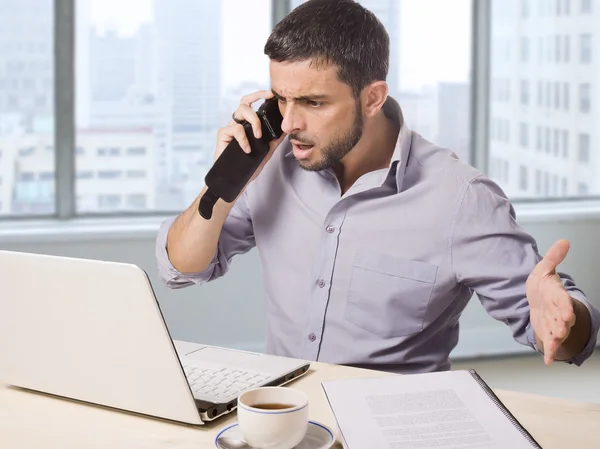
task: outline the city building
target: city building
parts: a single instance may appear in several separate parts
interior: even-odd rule
[[[600,193],[599,153],[600,135],[597,125],[600,118],[600,60],[596,52],[600,37],[597,24],[600,19],[600,8],[592,8],[592,2],[567,0],[545,1],[520,0],[500,1],[492,1],[492,39],[490,101],[490,175],[502,185],[509,197],[516,198],[570,196],[583,196]]]

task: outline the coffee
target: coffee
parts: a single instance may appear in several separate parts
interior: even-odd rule
[[[261,403],[259,404],[255,404],[251,406],[254,408],[268,410],[278,410],[292,408],[296,405],[293,404],[279,403]]]

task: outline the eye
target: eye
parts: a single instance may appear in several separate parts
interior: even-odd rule
[[[316,101],[308,101],[309,106],[314,107],[316,108],[321,106],[322,104],[322,102]]]
[[[279,97],[277,97],[278,102],[281,104],[285,103],[287,101],[283,98]]]

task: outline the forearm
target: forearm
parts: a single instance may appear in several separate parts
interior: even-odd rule
[[[197,273],[208,267],[216,252],[220,235],[225,221],[234,203],[227,203],[220,199],[214,205],[212,217],[208,221],[198,214],[198,207],[200,199],[206,190],[206,186],[196,199],[173,223],[167,235],[167,250],[171,264],[182,273]]]
[[[570,359],[581,353],[591,338],[591,317],[588,309],[583,303],[575,299],[572,299],[573,309],[575,316],[575,324],[571,329],[568,337],[557,350],[555,359],[561,361]],[[536,333],[535,338],[540,351],[544,352],[543,343]]]

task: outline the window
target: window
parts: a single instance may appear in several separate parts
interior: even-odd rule
[[[405,116],[412,129],[439,145],[450,148],[464,161],[470,162],[470,85],[469,74],[471,70],[470,49],[472,39],[470,29],[472,0],[436,0],[425,2],[421,0],[357,0],[372,11],[385,26],[390,38],[390,65],[388,79],[390,94],[398,100]],[[510,101],[510,80],[499,76],[493,84],[494,95],[504,102]],[[492,43],[503,60],[510,60],[510,39]],[[499,128],[499,136],[508,137],[508,125],[501,124]],[[305,0],[290,0],[293,9]],[[433,4],[436,11],[434,16],[430,10]],[[514,81],[513,89],[517,86],[518,81]]]
[[[594,168],[596,153],[600,149],[595,145],[598,119],[595,104],[597,93],[597,70],[593,47],[596,37],[594,33],[600,23],[595,16],[583,17],[579,12],[580,0],[574,3],[563,0],[541,0],[533,4],[531,14],[527,13],[527,6],[518,0],[491,0],[490,41],[512,41],[520,56],[507,63],[498,53],[495,46],[491,48],[489,74],[491,80],[503,79],[519,90],[518,105],[506,105],[490,94],[488,115],[490,122],[501,124],[507,122],[515,133],[511,143],[489,138],[488,158],[509,160],[513,168],[513,177],[506,181],[499,176],[494,177],[511,200],[552,199],[568,194],[577,195],[600,195],[600,188]],[[527,46],[530,52],[527,57],[522,57]],[[587,164],[591,170],[582,170],[582,164]],[[587,188],[579,188],[578,183],[586,184]],[[530,61],[536,61],[535,67],[530,67]],[[583,10],[592,9],[590,2]],[[534,110],[524,106],[535,104]],[[566,180],[573,180],[570,186]]]
[[[592,59],[592,36],[589,34],[582,34],[580,37],[580,62],[584,64],[589,64]]]
[[[519,128],[520,132],[520,136],[519,138],[520,142],[520,146],[523,148],[528,148],[529,144],[529,128],[527,123],[520,123]]]
[[[528,105],[529,103],[529,82],[526,80],[521,80],[521,104],[524,105]]]
[[[139,0],[132,2],[97,0],[75,0],[81,27],[77,26],[77,86],[76,159],[77,173],[75,188],[78,196],[77,213],[100,213],[180,211],[186,208],[201,191],[206,173],[212,164],[217,130],[229,122],[231,114],[243,96],[270,86],[267,60],[263,59],[263,47],[272,27],[271,0],[255,0],[248,2],[233,0],[187,1],[157,0]],[[240,51],[240,29],[245,29],[244,48]],[[455,102],[448,98],[446,108]],[[465,47],[465,59],[468,55],[468,42]]]
[[[521,49],[520,53],[521,57],[521,62],[526,63],[529,61],[529,40],[527,37],[523,37],[522,39],[521,37]]]
[[[53,77],[54,55],[52,43],[54,31],[53,19],[54,15],[52,0],[23,1],[19,0],[4,0],[0,17],[0,77],[3,81],[0,85],[0,146],[4,155],[0,159],[0,178],[4,179],[0,194],[1,209],[0,216],[7,215],[20,216],[53,214],[55,210],[54,191],[55,178],[47,174],[54,172],[54,151],[45,151],[46,147],[52,147],[54,143]],[[39,49],[35,55],[22,49],[31,47]]]
[[[594,0],[580,0],[581,2],[581,12],[584,13],[591,13],[592,11],[592,1]]]
[[[522,165],[520,166],[519,181],[519,186],[520,190],[525,191],[527,191],[528,187],[528,170],[527,166]]]
[[[521,17],[525,19],[530,17],[531,11],[531,0],[522,0],[521,3]]]
[[[564,62],[566,63],[570,62],[570,36],[568,35],[567,34],[564,38]]]
[[[579,87],[579,91],[580,97],[579,109],[581,113],[589,113],[591,108],[591,85],[586,83],[582,83]]]
[[[568,158],[569,152],[569,133],[567,130],[563,130],[562,133],[562,155],[564,159]]]
[[[584,163],[590,163],[590,135],[586,133],[579,134],[579,154],[578,158],[579,162]]]

